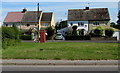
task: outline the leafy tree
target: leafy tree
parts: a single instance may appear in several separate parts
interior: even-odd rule
[[[67,27],[67,21],[63,21],[59,22],[61,23],[57,22],[55,27],[57,31],[58,30],[59,30],[63,28]]]
[[[95,36],[99,37],[103,35],[103,29],[101,27],[97,27],[94,31]]]
[[[114,35],[114,30],[110,28],[106,29],[105,30],[105,36],[108,37],[112,37],[113,33]]]
[[[52,37],[55,33],[55,29],[54,29],[51,27],[47,27],[46,29],[47,33],[47,37],[51,39],[52,39]]]
[[[73,35],[75,36],[78,35],[77,32],[76,28],[77,30],[77,26],[75,25],[71,28],[73,29],[72,34]]]

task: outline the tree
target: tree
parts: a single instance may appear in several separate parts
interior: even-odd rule
[[[73,29],[72,34],[73,35],[75,36],[78,35],[77,32],[76,28],[77,30],[77,26],[75,25],[71,28]]]
[[[118,20],[117,22],[120,26],[120,11],[119,9],[118,16]]]
[[[46,29],[47,33],[47,37],[50,39],[52,39],[52,38],[55,33],[55,29],[54,29],[51,27],[47,27]]]
[[[57,29],[55,30],[59,30],[63,28],[67,27],[67,21],[60,21],[62,22],[57,22],[55,28]]]
[[[115,27],[116,24],[113,22],[111,22],[110,25],[111,27]]]
[[[100,27],[98,27],[94,30],[95,36],[99,37],[103,35],[103,29]]]
[[[105,30],[105,36],[108,37],[112,37],[113,33],[114,35],[114,30],[110,28],[106,29]]]

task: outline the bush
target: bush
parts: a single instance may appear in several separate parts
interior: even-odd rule
[[[20,38],[22,40],[32,40],[32,35],[21,35]]]
[[[9,46],[14,46],[18,43],[20,42],[19,35],[19,29],[18,31],[17,27],[2,27],[2,48],[5,49]]]
[[[91,40],[91,37],[88,35],[84,35],[86,36],[67,36],[66,35],[65,40]]]
[[[55,34],[55,29],[54,29],[51,27],[47,27],[46,29],[47,35],[47,39],[50,40],[52,39],[54,34]]]
[[[103,35],[103,29],[101,27],[97,27],[94,31],[95,37],[99,37]]]
[[[108,37],[112,37],[113,33],[114,35],[114,30],[110,28],[106,29],[105,30],[105,36]]]
[[[77,33],[77,29],[76,31],[77,27],[75,24],[72,28],[73,29],[72,34],[72,35],[77,36],[78,34]]]
[[[11,39],[19,39],[19,30],[15,27],[2,27],[2,39],[8,38]]]
[[[9,47],[10,46],[14,46],[18,44],[19,42],[20,44],[20,40],[11,39],[7,38],[3,39],[2,40],[2,48],[5,49]]]

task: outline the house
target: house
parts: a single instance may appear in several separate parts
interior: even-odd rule
[[[84,8],[86,9],[69,9],[68,12],[68,27],[73,27],[71,26],[77,25],[78,26],[77,30],[82,30],[83,29],[84,30],[84,34],[90,33],[91,32],[95,29],[100,26],[100,27],[104,28],[103,29],[111,27],[110,26],[110,17],[109,13],[108,8],[97,8],[91,9],[88,7]]]
[[[14,25],[18,27],[20,30],[27,31],[30,29],[39,28],[37,27],[44,28],[45,30],[46,27],[51,26],[55,26],[54,20],[54,16],[53,12],[46,12],[38,11],[40,12],[36,11],[27,11],[27,9],[24,9],[20,12],[8,12],[7,16],[5,18],[4,22],[4,26],[11,27]],[[38,19],[39,17],[39,21]]]

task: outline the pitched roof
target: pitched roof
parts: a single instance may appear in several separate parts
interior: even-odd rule
[[[21,22],[23,15],[23,13],[19,12],[8,12],[8,13],[4,21],[5,22]]]
[[[54,13],[50,12],[47,12],[49,13],[43,13],[42,16],[41,21],[51,21],[52,19],[52,14]]]
[[[94,9],[87,9],[89,10],[83,9],[72,9],[68,10],[68,20],[71,21],[77,21],[90,20],[110,20],[109,11],[108,13],[108,8],[98,8]]]
[[[22,19],[22,22],[38,22],[38,13],[37,11],[27,11],[24,15]],[[41,16],[41,13],[42,11],[39,12],[40,15],[39,16]]]

